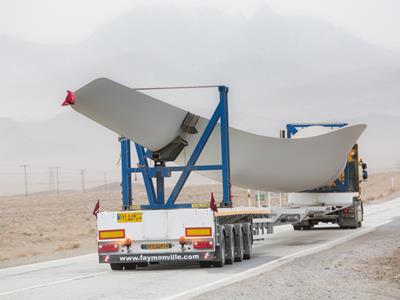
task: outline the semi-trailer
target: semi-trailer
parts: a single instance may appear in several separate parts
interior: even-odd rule
[[[228,87],[218,85],[219,102],[211,118],[206,126],[185,165],[179,166],[167,166],[167,162],[173,161],[185,146],[183,141],[172,143],[156,155],[147,149],[123,136],[119,139],[121,147],[121,170],[122,206],[120,210],[108,212],[98,212],[97,217],[97,232],[99,263],[110,263],[112,270],[134,269],[154,264],[187,262],[198,263],[202,267],[219,267],[252,258],[253,241],[264,238],[273,233],[273,225],[292,223],[295,229],[306,228],[319,221],[333,220],[333,216],[338,215],[337,222],[345,223],[344,207],[336,204],[327,206],[317,201],[315,206],[310,205],[300,206],[293,205],[283,209],[273,209],[266,207],[234,207],[232,202],[230,178],[230,158],[228,112]],[[212,195],[203,203],[175,203],[189,176],[194,171],[215,171],[220,172],[222,184],[222,201],[218,204]],[[221,156],[220,164],[202,165],[196,164],[218,121],[220,124],[219,129]],[[142,173],[148,204],[144,205],[136,205],[133,201],[133,190],[132,173]],[[170,195],[166,199],[165,190],[165,178],[171,177],[172,172],[181,173]],[[187,115],[182,125],[182,130],[195,132],[195,115]],[[321,188],[300,194],[303,200],[309,194],[314,198],[320,199]],[[131,145],[135,145],[138,165],[132,166]],[[74,105],[75,95],[70,91],[64,103]],[[289,196],[291,203],[296,203],[296,193]],[[338,195],[349,194],[348,190],[336,191]],[[357,225],[363,218],[357,217]]]

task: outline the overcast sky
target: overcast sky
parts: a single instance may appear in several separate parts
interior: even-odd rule
[[[119,15],[138,6],[151,6],[170,5],[184,8],[200,6],[210,6],[229,13],[250,16],[256,12],[261,6],[268,5],[275,11],[283,15],[306,15],[321,18],[347,30],[368,42],[388,48],[400,49],[400,1],[396,0],[270,0],[251,0],[243,1],[223,0],[219,1],[213,0],[190,1],[186,0],[158,1],[147,0],[143,1],[125,0],[87,0],[83,1],[75,0],[34,0],[1,0],[0,5],[0,33],[14,36],[41,43],[75,43],[83,40],[89,36],[98,26],[108,22]]]

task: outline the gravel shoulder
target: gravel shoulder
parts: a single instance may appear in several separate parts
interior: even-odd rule
[[[195,298],[196,300],[215,299],[335,299],[400,299],[400,218],[396,218],[391,222],[363,236],[319,253],[297,259],[276,269],[261,274],[255,277],[206,293]]]

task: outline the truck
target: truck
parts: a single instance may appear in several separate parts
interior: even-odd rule
[[[135,269],[153,264],[172,263],[197,263],[202,267],[218,267],[250,259],[254,240],[261,239],[272,233],[273,223],[270,209],[259,207],[233,207],[229,177],[229,147],[227,86],[218,86],[219,96],[219,103],[214,113],[215,118],[210,120],[199,141],[185,166],[166,166],[165,161],[159,161],[151,168],[147,159],[153,156],[142,146],[120,136],[122,181],[122,208],[118,211],[97,213],[97,229],[99,263],[109,263],[112,270]],[[216,170],[221,172],[223,198],[221,203],[216,203],[212,194],[209,203],[174,203],[192,171],[208,171]],[[221,152],[221,165],[196,165],[197,160],[217,121],[220,120]],[[133,205],[131,174],[142,173],[149,205]],[[182,172],[169,197],[166,200],[164,179],[171,176],[171,172]],[[131,165],[131,144],[135,145],[138,163],[137,168]]]
[[[354,144],[347,157],[345,166],[337,179],[333,181],[328,185],[317,189],[295,193],[288,193],[288,207],[284,208],[277,208],[273,209],[275,224],[280,224],[291,223],[294,230],[309,230],[319,223],[329,223],[338,224],[341,229],[354,229],[362,226],[362,222],[364,217],[360,183],[368,179],[367,164],[359,157],[358,144]],[[318,133],[325,132],[336,128],[340,128],[349,125],[346,123],[293,123],[287,124],[286,129],[280,137],[295,138],[299,131],[309,128],[318,128]],[[360,166],[363,171],[360,173]],[[304,137],[303,133],[300,137]]]
[[[96,212],[98,252],[99,262],[109,264],[112,270],[128,270],[166,263],[196,263],[203,267],[219,267],[251,259],[254,241],[267,238],[273,231],[274,226],[282,224],[293,224],[294,229],[310,229],[319,222],[337,222],[343,227],[354,227],[360,225],[362,220],[362,203],[359,199],[358,168],[354,165],[358,158],[358,147],[352,157],[352,161],[348,160],[342,185],[336,184],[316,190],[290,194],[289,198],[292,205],[286,208],[252,207],[234,207],[232,201],[230,178],[230,161],[227,86],[210,86],[218,88],[219,102],[211,118],[207,124],[185,165],[173,166],[167,164],[179,155],[185,145],[182,140],[170,144],[160,153],[155,153],[121,135],[119,139],[121,150],[121,172],[122,206],[120,210]],[[222,201],[218,204],[211,193],[209,201],[201,203],[177,203],[177,199],[192,171],[213,171],[220,172],[222,185]],[[219,121],[221,159],[219,164],[199,165],[197,161],[216,126]],[[141,173],[149,204],[134,204],[132,177],[133,173]],[[165,179],[175,172],[180,174],[168,198],[165,192]],[[189,113],[181,125],[189,132],[194,131],[193,124],[195,117]],[[62,105],[74,105],[75,95],[71,91]],[[137,166],[132,166],[131,145],[135,147],[138,162]],[[288,124],[288,138],[292,134],[293,124]],[[330,203],[320,199],[329,199]],[[352,205],[348,203],[350,196]],[[341,198],[345,204],[337,200]],[[151,167],[149,161],[153,163]]]

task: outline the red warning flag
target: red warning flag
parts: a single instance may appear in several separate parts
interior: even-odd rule
[[[211,193],[211,195],[210,206],[209,206],[212,211],[217,212],[218,212],[218,207],[217,209],[216,201],[215,201],[213,193]]]
[[[93,214],[96,218],[97,220],[97,214],[99,213],[100,209],[100,203],[98,199],[97,202],[94,208],[93,213]]]
[[[76,98],[75,94],[72,91],[68,90],[67,91],[67,95],[63,103],[62,102],[62,106],[73,105],[75,104]]]

